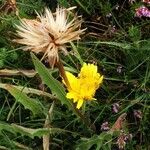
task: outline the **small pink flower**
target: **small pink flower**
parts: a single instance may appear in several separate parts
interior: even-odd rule
[[[103,124],[102,122],[101,129],[103,131],[108,131],[110,129],[108,123],[109,122],[104,122]]]
[[[116,26],[114,26],[116,25],[112,26],[110,31],[111,33],[115,33],[116,31]]]
[[[120,107],[118,103],[114,103],[112,106],[112,109],[114,113],[118,113],[119,109],[119,107]]]
[[[117,142],[116,143],[118,146],[120,150],[125,148],[126,142],[130,141],[132,138],[132,134],[127,134],[123,132],[125,131],[121,130],[119,137],[117,138]]]
[[[142,0],[142,2],[149,4],[150,4],[150,0]]]
[[[136,9],[136,11],[135,16],[138,17],[142,17],[142,16],[146,17],[150,17],[150,11],[147,7],[143,6],[142,6]]]
[[[142,117],[142,112],[139,110],[134,110],[134,116],[137,118],[141,119]]]
[[[126,140],[125,142],[124,136],[119,136],[117,140],[117,143],[116,144],[118,145],[119,149],[124,149],[124,148],[126,144]]]
[[[122,66],[120,64],[117,68],[117,72],[120,73],[122,72]]]

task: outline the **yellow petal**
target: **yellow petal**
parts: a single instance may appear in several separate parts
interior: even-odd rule
[[[77,108],[77,110],[78,108],[79,110],[82,105],[83,104],[83,100],[81,98],[79,101],[78,99]]]
[[[66,96],[68,99],[73,99],[74,104],[76,101],[77,103],[78,98],[76,94],[77,93],[72,92],[68,92]]]
[[[101,76],[99,80],[99,84],[101,84],[103,81],[104,76]]]
[[[68,92],[66,96],[69,100],[70,99],[74,98],[74,93],[70,92]]]

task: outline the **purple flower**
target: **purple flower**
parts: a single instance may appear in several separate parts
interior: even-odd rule
[[[133,136],[132,134],[126,134],[124,140],[127,141],[131,140]]]
[[[116,25],[112,26],[110,31],[111,33],[115,33],[116,31],[116,26],[114,26]]]
[[[125,131],[121,131],[119,137],[118,136],[116,144],[118,145],[119,149],[124,149],[127,141],[130,141],[132,138],[132,134],[127,134],[123,132]]]
[[[119,136],[117,140],[117,143],[116,144],[118,145],[119,149],[124,149],[124,148],[126,144],[126,140],[125,142],[124,136]]]
[[[143,6],[142,6],[136,9],[136,11],[135,16],[138,17],[142,17],[142,16],[146,17],[150,17],[150,11],[147,7]]]
[[[141,119],[142,117],[142,112],[139,110],[134,110],[134,116],[137,118]]]
[[[148,0],[142,0],[142,2],[149,4],[150,4],[150,1]]]
[[[118,66],[117,68],[117,72],[120,73],[122,72],[122,66]]]
[[[120,107],[118,103],[114,103],[112,106],[112,109],[114,113],[118,113],[119,109],[119,107]]]
[[[101,129],[103,131],[108,131],[110,129],[108,123],[109,122],[104,122],[103,124],[102,122]]]

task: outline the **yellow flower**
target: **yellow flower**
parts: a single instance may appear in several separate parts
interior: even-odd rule
[[[17,32],[20,39],[13,40],[16,42],[25,45],[24,50],[30,50],[36,53],[40,53],[40,52],[44,53],[43,58],[47,57],[48,58],[51,65],[53,67],[55,63],[59,60],[58,51],[63,51],[66,55],[67,51],[66,46],[65,44],[72,41],[80,39],[79,35],[83,34],[84,29],[82,30],[80,29],[82,21],[81,17],[77,16],[75,16],[71,19],[70,20],[69,13],[70,10],[75,8],[76,7],[69,8],[67,9],[58,7],[53,15],[52,13],[47,7],[45,10],[45,14],[43,15],[36,14],[38,15],[37,19],[32,20],[30,19],[21,19],[21,24],[17,26],[18,30]]]
[[[84,63],[78,76],[79,77],[76,77],[72,74],[70,72],[66,72],[66,75],[70,84],[70,88],[66,87],[68,88],[68,92],[66,96],[69,99],[73,99],[73,102],[76,103],[77,103],[77,107],[79,110],[85,100],[86,101],[96,100],[92,97],[94,97],[96,91],[99,87],[103,80],[103,76],[98,73],[97,72],[97,66],[92,64],[88,64]]]

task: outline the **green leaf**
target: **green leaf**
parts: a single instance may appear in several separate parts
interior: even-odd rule
[[[91,15],[90,11],[87,10],[87,7],[83,6],[85,5],[80,2],[82,1],[76,0],[75,0],[78,5],[82,8],[83,8],[84,11],[89,15]]]
[[[45,135],[49,134],[52,135],[60,133],[65,133],[65,132],[69,133],[76,134],[76,133],[68,131],[69,130],[66,130],[58,128],[42,128],[34,129],[21,126],[14,124],[12,124],[13,129],[16,133],[20,133],[20,134],[28,136],[32,138],[36,137],[34,136],[41,137],[44,135]]]
[[[51,94],[44,91],[32,88],[30,88],[23,86],[16,86],[11,84],[11,86],[23,92],[23,93],[30,94],[28,93],[37,95],[42,96],[46,96],[50,98],[51,99],[56,99],[56,97]],[[8,84],[0,83],[0,88],[2,88],[6,90],[7,90],[7,86],[8,88],[10,84]]]
[[[14,134],[16,134],[11,125],[8,124],[3,122],[0,122],[0,133],[3,129],[4,130],[8,131]]]
[[[103,132],[99,135],[95,135],[90,138],[82,138],[79,143],[78,145],[77,143],[76,150],[83,150],[81,149],[87,150],[91,149],[92,145],[93,147],[94,145],[96,150],[101,150],[99,149],[106,147],[107,145],[108,149],[109,150],[111,146],[111,140],[112,136],[111,133]]]
[[[34,63],[36,71],[37,71],[41,78],[44,83],[51,89],[54,94],[56,94],[57,98],[60,100],[62,104],[66,104],[69,108],[72,108],[72,105],[70,101],[66,98],[66,94],[65,90],[61,84],[60,82],[55,79],[54,78],[45,66],[39,61],[35,55],[31,53],[32,59]]]
[[[41,105],[43,104],[39,103],[41,102],[32,98],[30,98],[24,93],[18,89],[10,85],[7,85],[7,89],[10,93],[11,95],[15,97],[16,101],[20,102],[25,108],[31,110],[34,115],[38,114],[42,114],[44,113],[46,114],[44,110],[44,106]]]
[[[20,133],[21,135],[28,136],[32,138],[36,137],[35,136],[39,137],[43,137],[41,136],[49,134],[51,135],[63,133],[70,133],[74,135],[78,135],[78,133],[69,131],[67,130],[62,129],[58,128],[40,128],[36,129],[24,127],[16,124],[12,124],[10,125],[6,123],[2,122],[0,122],[0,133],[3,129],[4,130],[14,134],[15,135],[17,135],[17,133]]]
[[[111,42],[104,42],[98,41],[93,43],[98,44],[105,44],[111,46],[121,47],[123,49],[131,49],[132,48],[131,44],[125,43]]]
[[[71,45],[74,52],[75,52],[75,56],[79,61],[82,66],[84,62],[83,61],[80,54],[79,53],[76,46],[71,42],[70,43]]]

